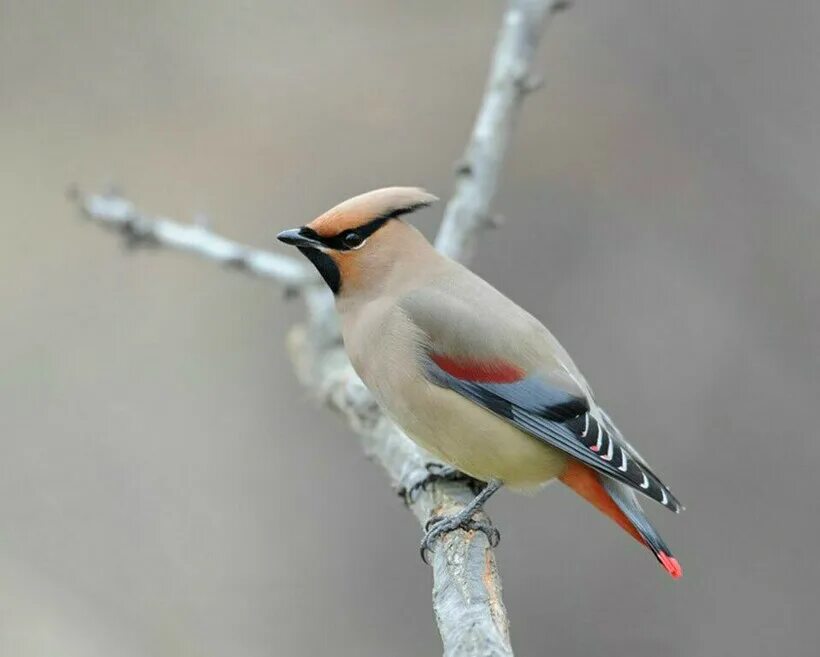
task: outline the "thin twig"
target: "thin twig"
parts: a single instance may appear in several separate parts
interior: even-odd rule
[[[271,279],[289,289],[296,289],[320,282],[314,271],[303,262],[292,257],[253,248],[225,238],[196,223],[186,224],[168,219],[150,217],[138,211],[132,202],[115,193],[86,195],[72,189],[71,196],[77,203],[82,213],[90,220],[118,231],[123,237],[127,246],[132,248],[147,247],[164,247],[193,254],[256,276]]]
[[[341,344],[330,291],[314,285],[318,277],[299,261],[289,257],[255,249],[230,241],[198,225],[148,217],[138,212],[132,203],[119,195],[74,195],[83,214],[98,224],[116,229],[130,246],[158,246],[183,251],[272,280],[293,291],[304,288],[309,320],[307,326],[292,329],[288,346],[300,381],[315,391],[320,401],[340,414],[360,438],[367,453],[384,467],[396,488],[408,489],[428,475],[425,465],[432,459],[385,416],[352,368]],[[438,248],[452,257],[467,260],[480,230],[494,222],[490,212],[509,139],[522,98],[541,83],[530,71],[537,45],[548,15],[566,7],[567,2],[552,0],[510,0],[496,45],[487,86],[457,180],[454,196],[448,204],[437,241]],[[434,611],[444,645],[444,657],[512,657],[507,616],[501,596],[501,584],[493,550],[482,532],[455,531],[441,538],[432,559]],[[455,482],[439,482],[420,493],[411,508],[423,526],[432,515],[455,513],[474,496],[468,486]]]
[[[504,158],[521,103],[527,94],[542,86],[543,78],[531,71],[534,56],[548,17],[567,8],[567,1],[522,0],[509,2],[493,57],[482,103],[464,154],[456,169],[457,180],[454,194],[447,206],[436,241],[437,249],[455,259],[464,260],[471,257],[477,237],[482,230],[498,224],[491,207],[497,190]]]

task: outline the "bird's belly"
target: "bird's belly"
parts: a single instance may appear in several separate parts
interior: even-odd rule
[[[449,390],[425,383],[414,390],[399,408],[387,409],[389,413],[413,440],[443,461],[482,481],[497,479],[512,489],[531,490],[540,487],[562,473],[566,466],[567,458],[564,453],[519,430],[506,421]]]
[[[524,433],[505,420],[451,390],[432,384],[421,371],[417,355],[417,347],[423,339],[401,313],[387,312],[380,314],[374,310],[370,315],[369,325],[356,324],[354,315],[343,321],[345,341],[353,366],[389,416],[418,444],[444,462],[482,481],[497,479],[513,489],[525,490],[538,488],[562,473],[567,463],[564,453]],[[373,351],[387,355],[382,358],[366,358]]]

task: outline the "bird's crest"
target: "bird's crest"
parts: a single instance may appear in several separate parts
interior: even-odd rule
[[[306,225],[319,236],[328,238],[371,222],[381,220],[386,221],[418,210],[428,206],[438,199],[433,195],[418,187],[388,187],[371,191],[351,198],[330,209]]]

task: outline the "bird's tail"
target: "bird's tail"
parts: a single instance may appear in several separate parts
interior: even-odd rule
[[[637,540],[649,548],[670,576],[676,579],[680,578],[684,572],[657,531],[652,525],[644,513],[634,493],[629,487],[607,477],[601,476],[584,464],[573,460],[559,479],[614,521]]]

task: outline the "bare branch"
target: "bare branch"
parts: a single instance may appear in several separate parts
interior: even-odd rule
[[[87,195],[73,191],[71,195],[87,218],[101,225],[117,230],[123,237],[128,247],[164,247],[189,253],[257,276],[274,280],[289,289],[295,289],[320,282],[314,271],[301,261],[294,258],[249,247],[217,235],[200,224],[186,224],[168,219],[149,217],[139,212],[129,200],[115,194]]]
[[[508,5],[496,46],[484,95],[466,150],[457,168],[457,180],[455,192],[446,209],[436,241],[436,248],[455,259],[465,260],[470,258],[479,232],[494,225],[491,205],[496,193],[504,158],[521,102],[525,96],[544,84],[541,77],[530,72],[540,38],[549,16],[567,8],[568,2],[553,0],[511,0]]]
[[[315,391],[320,401],[341,415],[359,437],[367,454],[383,466],[396,488],[408,489],[428,475],[425,465],[433,460],[385,416],[353,370],[341,344],[332,296],[322,287],[310,285],[319,278],[295,259],[247,247],[214,234],[201,225],[147,217],[137,212],[132,203],[118,195],[74,196],[87,218],[118,231],[130,246],[169,247],[267,278],[294,290],[307,286],[305,297],[309,319],[307,326],[293,328],[287,342],[297,374],[304,385]],[[546,18],[569,4],[559,0],[510,0],[496,46],[482,104],[463,160],[458,167],[456,191],[446,210],[436,247],[454,258],[467,258],[480,230],[502,220],[491,212],[504,156],[517,113],[524,95],[540,86],[540,78],[529,71]],[[493,551],[483,533],[459,530],[442,537],[432,558],[434,611],[444,645],[444,657],[512,657],[506,611],[501,596],[501,584]],[[442,481],[421,492],[411,506],[422,527],[434,515],[455,513],[473,498],[472,492],[463,484]]]

